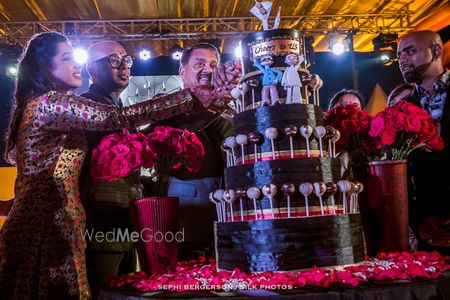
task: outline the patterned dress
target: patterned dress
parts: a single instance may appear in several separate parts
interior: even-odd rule
[[[17,142],[17,162],[18,174],[15,187],[15,201],[8,218],[0,233],[0,299],[90,299],[90,292],[86,275],[84,230],[85,226],[85,213],[79,199],[78,186],[78,177],[87,149],[84,130],[96,131],[118,129],[125,127],[129,128],[163,119],[192,109],[192,98],[189,90],[183,90],[177,93],[156,100],[144,102],[124,108],[101,104],[76,96],[50,92],[29,102],[24,112]]]

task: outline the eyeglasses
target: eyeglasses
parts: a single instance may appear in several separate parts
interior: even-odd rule
[[[127,64],[130,69],[133,64],[133,59],[130,55],[126,55],[122,57],[116,54],[112,54],[105,57],[99,59],[93,62],[93,63],[103,61],[108,61],[109,65],[113,68],[118,68],[123,63]]]
[[[263,57],[262,62],[270,61],[273,61],[273,58],[269,57],[265,58],[264,59]]]

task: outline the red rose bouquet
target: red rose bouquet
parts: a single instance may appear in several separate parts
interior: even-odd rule
[[[377,114],[371,121],[369,135],[375,138],[379,138],[386,151],[388,159],[404,159],[415,149],[420,148],[430,151],[437,151],[443,149],[443,141],[437,132],[437,128],[431,116],[425,110],[403,100],[392,107],[388,107],[383,111]]]
[[[151,168],[155,181],[169,176],[171,171],[185,166],[191,172],[197,172],[200,167],[204,152],[202,143],[198,139],[196,135],[186,130],[182,130],[169,127],[160,126],[156,127],[154,131],[147,135],[140,133],[130,133],[125,130],[119,133],[114,133],[103,138],[97,147],[93,151],[92,155],[90,172],[95,183],[103,180],[111,182],[119,178],[125,178],[130,179],[132,184],[140,184],[139,175],[141,168]]]
[[[165,126],[158,126],[150,133],[147,136],[150,147],[154,152],[154,162],[151,173],[156,184],[154,190],[155,194],[163,195],[167,192],[165,187],[161,187],[166,183],[171,172],[185,166],[188,171],[193,173],[197,172],[200,168],[204,153],[204,149],[202,144],[195,134],[188,131]]]
[[[363,162],[377,158],[381,156],[381,144],[378,139],[374,139],[369,136],[370,123],[372,119],[366,111],[361,109],[355,104],[350,104],[346,105],[339,105],[327,111],[325,117],[325,125],[334,127],[340,134],[340,138],[335,143],[343,150],[345,149],[351,156],[354,162]]]

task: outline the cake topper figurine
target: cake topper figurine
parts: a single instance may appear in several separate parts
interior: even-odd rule
[[[241,147],[241,164],[245,164],[246,163],[245,159],[244,146],[248,144],[248,136],[245,134],[240,134],[236,136],[236,141]]]
[[[272,2],[268,1],[259,2],[255,0],[255,5],[251,8],[250,12],[257,17],[257,18],[261,20],[263,26],[263,30],[269,30],[268,21],[272,6]]]
[[[313,191],[313,189],[314,189],[312,184],[308,182],[307,182],[299,185],[299,192],[304,196],[305,200],[305,206],[306,216],[309,216],[309,212],[308,197]]]
[[[262,56],[259,60],[255,60],[253,66],[259,69],[262,73],[262,86],[263,84],[262,93],[262,105],[275,105],[280,104],[279,97],[277,89],[277,84],[281,81],[283,73],[276,69],[270,66],[275,62],[271,55],[266,54]]]
[[[298,56],[297,54],[293,53],[286,55],[285,62],[288,66],[285,70],[283,74],[281,83],[287,93],[286,98],[286,104],[298,103],[302,103],[301,93],[301,89],[302,85],[298,71],[300,64],[304,61],[304,57],[302,55]]]

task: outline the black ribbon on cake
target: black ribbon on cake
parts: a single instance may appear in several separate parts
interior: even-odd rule
[[[242,222],[216,223],[214,228],[216,239],[216,255],[219,269],[230,270],[237,268],[247,272],[280,271],[302,269],[314,266],[329,266],[353,264],[364,260],[364,253],[360,214],[346,214],[332,216],[301,218],[252,221]]]

